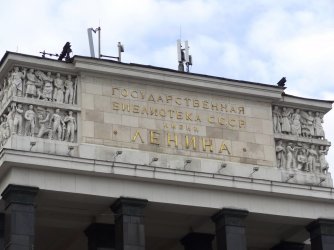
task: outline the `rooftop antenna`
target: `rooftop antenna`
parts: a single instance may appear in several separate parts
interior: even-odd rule
[[[189,72],[189,66],[192,65],[192,57],[193,56],[189,55],[189,47],[187,39],[185,42],[185,46],[186,47],[182,48],[182,44],[180,39],[178,39],[177,42],[177,46],[178,62],[179,62],[178,66],[178,70],[183,72],[185,71],[184,66],[184,62],[186,66],[186,72]]]
[[[95,28],[97,29],[91,28],[89,28],[87,29],[88,37],[89,44],[91,57],[95,57],[94,45],[92,36],[92,32],[96,33],[97,31],[98,33],[98,58],[101,58],[101,28],[99,27]]]
[[[100,59],[103,57],[109,58],[116,59],[119,61],[117,62],[121,62],[121,53],[125,51],[123,46],[120,41],[117,45],[118,49],[118,56],[112,56],[102,55],[101,52],[101,28],[99,27],[95,29],[93,28],[88,28],[87,31],[88,35],[88,39],[90,50],[91,57],[94,57],[95,59],[95,52],[93,39],[92,32],[96,33],[97,31],[98,33],[98,57],[96,57]]]

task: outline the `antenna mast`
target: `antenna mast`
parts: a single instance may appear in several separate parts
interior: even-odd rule
[[[91,57],[95,57],[94,42],[93,44],[92,32],[96,33],[97,31],[98,33],[98,58],[101,58],[101,28],[99,27],[95,28],[97,29],[91,28],[89,28],[87,29],[88,37],[89,44]]]
[[[189,72],[189,66],[192,65],[192,57],[193,56],[189,55],[189,49],[188,42],[186,39],[185,44],[185,48],[182,48],[182,44],[180,39],[177,40],[177,45],[178,63],[178,71],[180,71],[184,72],[184,62],[186,66],[186,72]]]
[[[99,27],[95,29],[93,28],[88,28],[87,31],[88,35],[88,39],[90,50],[91,57],[94,57],[95,59],[95,52],[93,39],[92,32],[94,32],[94,33],[98,32],[98,57],[96,58],[102,59],[100,58],[105,57],[118,60],[118,62],[121,62],[121,53],[124,52],[124,46],[119,41],[117,46],[118,48],[118,56],[112,56],[102,55],[101,52],[101,27]]]

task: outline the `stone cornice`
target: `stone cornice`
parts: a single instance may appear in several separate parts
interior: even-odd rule
[[[113,75],[119,77],[134,78],[136,81],[141,80],[163,86],[167,84],[170,86],[174,85],[182,89],[194,89],[209,91],[219,94],[227,94],[251,98],[261,98],[261,101],[279,101],[283,92],[283,88],[271,85],[247,82],[245,81],[232,80],[223,78],[206,76],[202,75],[185,73],[166,69],[165,70],[153,67],[119,63],[111,63],[110,61],[93,59],[75,56],[73,64],[78,71],[87,72],[94,74],[98,74]]]
[[[317,111],[325,113],[329,112],[332,108],[332,105],[333,101],[312,99],[300,97],[284,94],[283,94],[281,99],[277,104],[291,107],[295,108],[306,109],[314,111]]]
[[[141,180],[145,182],[162,183],[167,183],[172,185],[189,186],[193,187],[217,190],[223,190],[231,192],[238,192],[257,195],[268,195],[272,197],[277,197],[310,201],[334,201],[333,188],[266,180],[249,177],[240,177],[214,173],[212,174],[194,171],[188,171],[173,169],[169,169],[158,167],[120,162],[101,161],[76,157],[53,155],[41,153],[16,150],[3,148],[0,154],[0,167],[1,165],[0,178],[5,175],[8,169],[14,167],[29,169],[39,169],[64,173],[72,173],[98,177],[106,177],[133,180]]]

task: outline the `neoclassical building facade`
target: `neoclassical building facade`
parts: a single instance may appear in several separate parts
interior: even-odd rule
[[[298,250],[334,250],[334,206],[333,185],[326,156],[330,146],[323,128],[324,116],[332,107],[332,102],[292,96],[285,93],[285,87],[182,72],[143,65],[122,63],[80,56],[75,56],[70,63],[11,52],[6,52],[0,63],[0,143],[1,147],[0,168],[1,213],[0,218],[0,249],[17,250],[182,250]]]

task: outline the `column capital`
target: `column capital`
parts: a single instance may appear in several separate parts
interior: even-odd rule
[[[144,199],[140,199],[124,197],[120,197],[111,205],[111,209],[115,214],[130,215],[142,216],[144,212],[144,208],[148,205],[148,200]]]
[[[311,238],[311,239],[318,236],[323,235],[327,235],[334,236],[334,220],[332,219],[328,219],[320,218],[314,221],[313,221],[306,226],[306,228],[310,234]]]
[[[36,196],[40,188],[36,187],[26,186],[19,185],[9,184],[2,193],[1,195],[4,200],[5,200],[6,204],[6,206],[10,205],[12,203],[29,204],[34,205],[35,199]]]
[[[232,226],[244,226],[244,219],[248,216],[249,212],[246,210],[240,209],[224,208],[222,209],[211,217],[212,221],[216,223],[217,224],[222,224],[224,227],[225,225]]]

